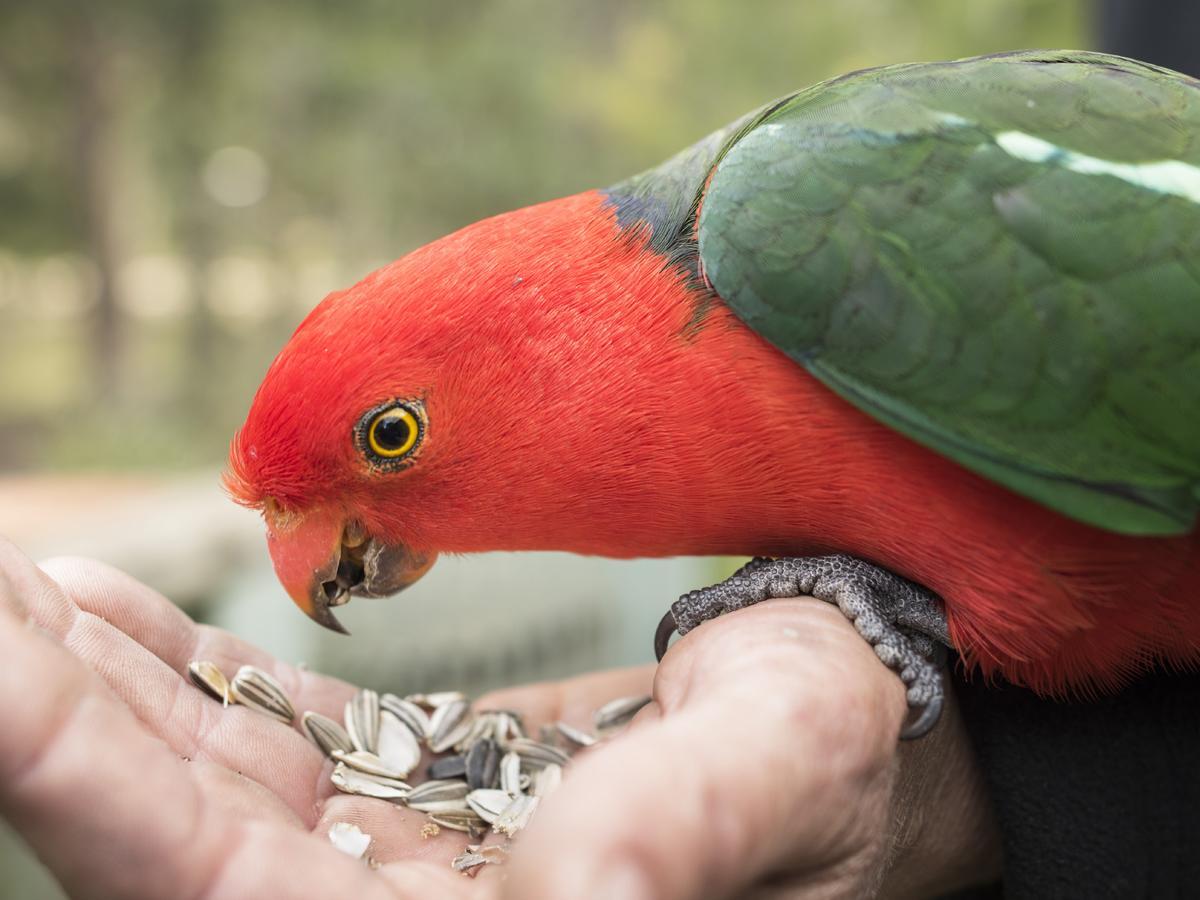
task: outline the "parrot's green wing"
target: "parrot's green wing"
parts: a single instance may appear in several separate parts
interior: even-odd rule
[[[1152,66],[1100,54],[1043,52],[886,68],[854,74],[806,90],[777,105],[723,149],[699,209],[699,260],[712,287],[746,323],[859,408],[938,452],[1057,511],[1102,528],[1135,535],[1190,532],[1200,505],[1200,83]]]

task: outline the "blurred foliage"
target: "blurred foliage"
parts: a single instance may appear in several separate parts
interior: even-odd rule
[[[230,0],[117,0],[106,4],[8,2],[0,3],[0,366],[0,468],[216,466],[268,361],[301,317],[324,293],[428,240],[485,215],[622,179],[774,96],[846,70],[891,62],[954,57],[1031,46],[1087,45],[1084,0],[763,0],[724,4],[679,0],[463,0],[234,2]]]

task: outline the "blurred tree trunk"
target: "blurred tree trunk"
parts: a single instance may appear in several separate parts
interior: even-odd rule
[[[1098,28],[1101,48],[1106,51],[1167,67],[1200,78],[1200,3],[1195,0],[1098,0]]]
[[[93,395],[102,402],[112,402],[118,395],[122,343],[121,324],[116,294],[116,271],[119,260],[116,221],[113,115],[113,83],[109,50],[93,16],[81,11],[68,24],[67,46],[71,95],[75,106],[74,163],[79,207],[87,250],[96,267],[96,303],[90,322],[90,345]]]
[[[213,148],[213,138],[206,127],[211,119],[211,91],[215,79],[213,54],[220,20],[226,11],[226,5],[208,0],[204,3],[190,4],[161,17],[159,27],[173,54],[168,74],[174,101],[168,116],[170,140],[176,165],[173,191],[180,200],[177,215],[177,238],[191,269],[195,297],[186,326],[183,393],[200,421],[209,423],[220,400],[211,387],[219,361],[221,335],[210,304],[207,272],[217,244],[213,202],[202,187],[201,174],[205,162]]]

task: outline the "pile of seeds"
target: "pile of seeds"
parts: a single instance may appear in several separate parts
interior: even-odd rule
[[[380,799],[424,813],[428,820],[421,833],[428,838],[444,828],[467,833],[474,840],[480,840],[490,831],[507,839],[505,844],[471,844],[451,864],[455,870],[474,875],[482,865],[502,863],[508,856],[507,841],[529,824],[542,799],[556,788],[573,753],[620,731],[651,698],[647,696],[621,698],[606,704],[594,713],[594,734],[560,722],[543,726],[536,739],[529,736],[519,713],[508,710],[475,710],[460,692],[398,695],[361,689],[344,707],[344,724],[311,710],[302,714],[300,728],[335,763],[330,781],[341,792]],[[291,726],[296,717],[293,705],[277,681],[266,672],[251,666],[242,666],[230,681],[211,662],[200,660],[189,663],[188,674],[196,685],[223,704],[239,703]],[[329,835],[334,845],[355,856],[363,856],[371,838],[352,826],[337,822]],[[420,783],[410,777],[420,766],[424,746],[433,756]]]

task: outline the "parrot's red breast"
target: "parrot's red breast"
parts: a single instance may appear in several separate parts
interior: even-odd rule
[[[1044,691],[1106,687],[1155,658],[1183,663],[1200,647],[1200,534],[1167,538],[1127,537],[1080,524],[1001,488],[894,432],[843,401],[737,320],[706,286],[651,248],[648,230],[623,227],[601,193],[589,192],[482,221],[401,258],[318,305],[274,361],[232,446],[227,484],[243,503],[264,507],[279,576],[300,605],[321,603],[319,588],[347,566],[370,569],[367,536],[402,553],[411,581],[441,552],[542,549],[621,557],[689,554],[796,555],[843,551],[868,559],[933,589],[944,598],[952,636],[967,662]],[[361,438],[365,413],[398,401],[421,419],[420,441],[396,466],[368,456]]]

